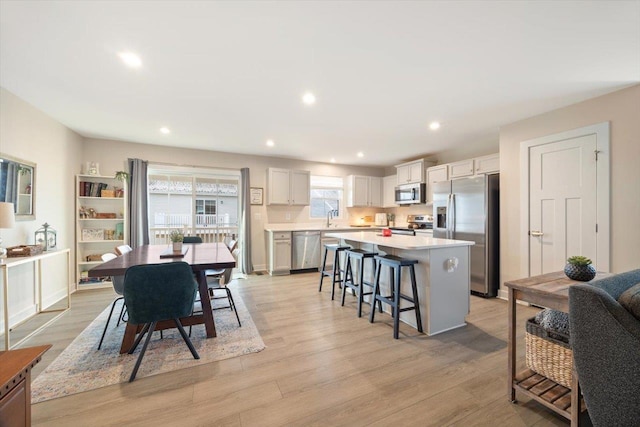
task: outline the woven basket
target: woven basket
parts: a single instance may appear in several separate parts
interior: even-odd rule
[[[553,337],[531,318],[526,323],[526,332],[525,336],[526,348],[525,352],[526,356],[526,364],[528,368],[570,389],[571,385],[573,363],[572,350],[568,342],[568,338],[559,333],[553,334],[564,338],[567,342]]]
[[[39,254],[43,252],[43,247],[40,245],[21,245],[7,248],[7,257],[22,257],[31,256]]]

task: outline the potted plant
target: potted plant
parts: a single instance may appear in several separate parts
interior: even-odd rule
[[[388,226],[394,226],[395,224],[395,214],[391,213],[387,213]]]
[[[184,235],[182,231],[175,229],[170,232],[169,237],[172,243],[173,247],[173,252],[181,252],[184,238]]]
[[[595,267],[592,265],[592,261],[588,258],[583,256],[572,256],[567,259],[567,263],[564,269],[565,274],[572,280],[583,281],[590,281],[595,277],[596,273]]]
[[[129,175],[128,172],[124,171],[117,171],[115,174],[115,179],[120,181],[123,182],[127,180],[128,180]]]

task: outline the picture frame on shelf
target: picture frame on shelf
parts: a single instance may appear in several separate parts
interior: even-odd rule
[[[259,187],[250,187],[250,205],[263,205],[263,188]]]

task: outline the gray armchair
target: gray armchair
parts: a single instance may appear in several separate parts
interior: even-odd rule
[[[595,426],[632,426],[636,427],[640,425],[640,321],[616,301],[624,291],[640,282],[640,269],[584,284],[569,287],[571,340],[574,356],[574,362],[590,417]]]

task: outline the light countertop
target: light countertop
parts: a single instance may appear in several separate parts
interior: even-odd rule
[[[464,246],[471,246],[476,243],[469,241],[457,240],[434,238],[424,234],[414,236],[402,235],[393,235],[388,237],[384,237],[376,230],[368,230],[370,231],[350,232],[346,233],[342,232],[334,232],[326,233],[327,237],[332,237],[356,242],[373,244],[392,248],[408,250],[419,250],[445,248]]]
[[[327,227],[323,224],[307,224],[285,223],[281,223],[279,224],[271,224],[265,225],[264,230],[272,232],[293,231],[321,231],[325,232],[348,231],[359,231],[364,230],[375,231],[386,227],[375,226],[361,227],[344,224],[333,224],[329,227]]]

